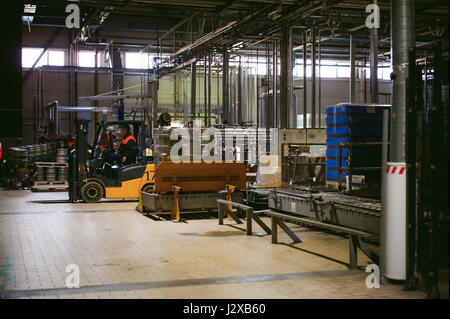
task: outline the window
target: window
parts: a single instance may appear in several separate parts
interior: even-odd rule
[[[378,74],[378,78],[384,80],[390,80],[390,76],[392,72],[392,69],[390,63],[383,62],[385,63],[379,63]]]
[[[295,64],[294,67],[293,73],[294,77],[302,77],[303,75],[303,66],[299,64]]]
[[[65,50],[47,50],[42,56],[38,62],[34,67],[38,67],[46,65],[55,66],[65,66]],[[35,62],[44,50],[43,48],[22,48],[22,68],[31,68]]]
[[[62,50],[52,50],[48,51],[48,65],[57,66],[64,66],[65,64],[65,52]]]
[[[95,67],[95,52],[93,51],[80,51],[79,54],[79,58],[78,65],[81,67]]]
[[[43,51],[43,48],[22,48],[22,67],[24,68],[28,68],[32,67]],[[36,65],[34,66],[37,67],[47,64],[47,53],[45,53],[40,59]]]
[[[304,72],[303,63],[299,64],[296,64],[294,67],[294,71],[293,73],[295,77],[299,77],[303,78],[304,74]],[[307,77],[311,77],[312,73],[312,69],[311,65],[307,64],[306,69],[306,75]],[[316,75],[318,74],[317,72]]]
[[[350,67],[348,63],[337,63],[337,77],[340,78],[350,78]]]
[[[334,66],[325,65],[321,65],[320,70],[320,76],[324,78],[336,78],[337,76],[337,68]]]
[[[148,69],[149,67],[149,61],[151,66],[152,61],[150,61],[150,59],[149,55],[145,53],[145,54],[137,52],[126,52],[125,55],[125,68],[136,69]]]

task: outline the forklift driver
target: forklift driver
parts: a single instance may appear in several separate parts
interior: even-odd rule
[[[106,135],[104,140],[101,145],[100,148],[102,151],[113,151],[114,149],[114,141],[115,137],[113,134],[113,128],[115,127],[109,126],[106,131]]]
[[[137,151],[137,143],[135,138],[130,132],[130,127],[125,124],[118,125],[120,129],[120,133],[122,140],[116,153],[109,154],[107,162],[111,163],[115,161],[119,165],[127,165],[131,164],[136,163]]]

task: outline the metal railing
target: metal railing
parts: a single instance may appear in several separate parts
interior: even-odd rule
[[[230,217],[239,224],[244,224],[231,208],[233,207],[240,211],[246,211],[246,235],[253,236],[252,225],[253,220],[269,235],[271,235],[272,243],[277,245],[278,241],[278,225],[293,241],[293,243],[299,243],[303,241],[287,226],[285,222],[299,223],[348,234],[349,244],[349,269],[357,269],[357,247],[375,263],[378,264],[379,258],[368,246],[362,239],[372,236],[372,234],[362,231],[337,225],[325,223],[309,219],[280,213],[269,210],[254,211],[252,207],[241,204],[218,199],[218,212],[219,224],[223,226],[223,221],[225,214],[229,214]],[[271,217],[271,228],[264,223],[259,216],[264,214]]]

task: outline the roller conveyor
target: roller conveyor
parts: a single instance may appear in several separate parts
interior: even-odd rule
[[[290,189],[253,189],[249,191],[249,198],[253,198],[267,196],[268,202],[268,208],[276,211],[304,216],[323,222],[352,228],[378,235],[380,231],[381,201],[377,200],[362,198],[340,194],[336,192],[317,191],[313,193],[305,191]]]

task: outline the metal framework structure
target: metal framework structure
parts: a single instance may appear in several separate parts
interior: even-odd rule
[[[86,45],[96,45],[111,42],[118,46],[122,46],[159,53],[170,53],[177,52],[177,56],[193,55],[198,50],[228,48],[237,43],[242,42],[242,47],[251,46],[263,49],[265,42],[280,36],[284,27],[293,26],[293,44],[295,52],[302,51],[303,29],[309,34],[315,30],[321,36],[315,38],[315,43],[321,43],[321,57],[326,58],[348,58],[350,51],[348,38],[351,33],[357,40],[356,51],[357,58],[367,57],[370,48],[369,33],[365,25],[367,14],[364,10],[371,1],[343,0],[282,0],[278,1],[260,0],[230,0],[226,1],[204,0],[121,0],[104,1],[82,0],[77,3],[80,7],[82,19],[81,24],[82,28],[72,34],[72,39]],[[433,42],[437,30],[444,30],[442,37],[448,37],[448,2],[436,0],[432,1],[416,0],[416,32],[417,42],[423,47]],[[54,0],[29,0],[29,4],[36,5],[36,12],[25,14],[34,18],[31,27],[38,25],[64,27],[67,13],[65,11],[66,2]],[[390,20],[390,0],[379,0],[381,19],[378,33],[380,56],[389,56]]]

